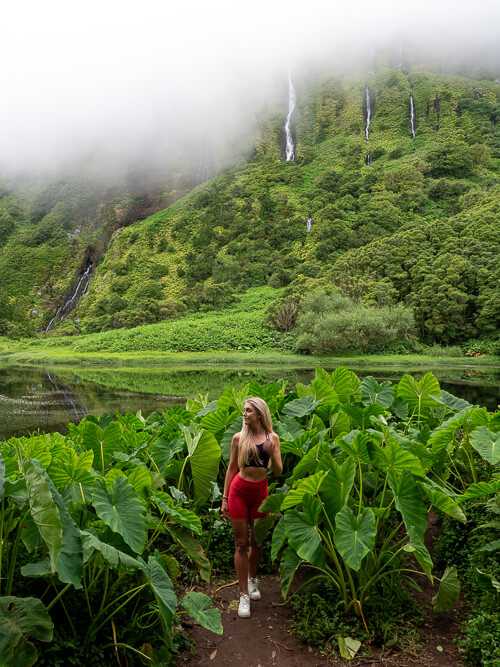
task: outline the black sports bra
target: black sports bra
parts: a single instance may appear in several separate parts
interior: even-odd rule
[[[250,459],[249,463],[244,466],[247,467],[267,468],[270,458],[270,454],[264,450],[264,445],[269,439],[269,434],[266,434],[266,440],[262,443],[256,445],[258,451],[258,455],[260,459],[260,461],[254,458]]]

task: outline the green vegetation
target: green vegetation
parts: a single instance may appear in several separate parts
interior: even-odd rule
[[[429,510],[451,518],[468,529],[467,517],[479,517],[484,504],[497,513],[500,417],[443,391],[431,372],[418,381],[406,374],[397,385],[368,377],[362,380],[343,366],[330,373],[318,367],[314,380],[288,391],[283,379],[266,386],[252,380],[239,390],[229,386],[213,401],[202,395],[146,419],[133,414],[85,418],[78,426],[70,425],[68,436],[53,434],[11,439],[0,444],[0,624],[9,641],[0,648],[1,664],[13,664],[15,650],[18,667],[32,664],[39,651],[42,661],[59,659],[62,649],[73,664],[100,664],[121,655],[130,664],[164,664],[180,644],[175,617],[182,612],[215,632],[222,632],[221,619],[203,592],[183,590],[210,580],[211,566],[206,554],[212,553],[219,569],[232,559],[229,552],[222,560],[220,548],[230,549],[227,529],[220,525],[215,509],[229,456],[232,435],[241,428],[241,412],[247,396],[260,396],[268,402],[281,443],[284,467],[282,477],[270,480],[270,494],[261,507],[270,514],[255,527],[260,540],[272,531],[268,556],[273,563],[279,562],[283,595],[287,597],[296,571],[302,569],[306,594],[297,607],[311,616],[311,601],[318,601],[307,640],[324,643],[318,616],[324,632],[335,636],[341,656],[368,637],[394,644],[395,617],[415,624],[420,614],[403,589],[417,572],[442,583],[432,603],[437,614],[458,600],[461,576],[467,589],[469,564],[456,562],[457,549],[443,547],[436,569],[424,542]],[[480,581],[494,590],[497,572],[488,567]],[[314,598],[318,581],[327,582],[322,591],[328,606]],[[391,598],[391,605],[376,604],[380,598]],[[492,551],[497,543],[489,541],[484,551]],[[475,555],[470,565],[479,565],[481,556]]]
[[[278,331],[292,331],[304,297],[319,288],[355,300],[359,316],[371,323],[370,332],[389,347],[395,340],[387,319],[411,309],[419,342],[454,345],[481,339],[479,346],[496,354],[500,306],[498,262],[500,184],[498,170],[500,157],[499,86],[490,81],[411,70],[408,75],[384,68],[368,80],[375,102],[369,143],[364,138],[363,97],[366,80],[336,79],[297,82],[301,90],[296,116],[296,162],[287,163],[280,160],[279,140],[284,118],[276,116],[263,122],[256,136],[254,153],[233,168],[179,198],[190,189],[189,179],[166,184],[167,195],[155,195],[155,214],[141,221],[152,207],[129,184],[113,190],[80,183],[32,185],[4,192],[0,200],[0,334],[18,338],[44,329],[71,290],[88,259],[97,261],[87,295],[64,323],[54,325],[59,334],[72,335],[167,321],[168,326],[186,313],[220,310],[232,305],[247,288],[268,286],[280,300],[280,318],[273,320]],[[416,138],[411,140],[408,124],[410,85],[413,91],[417,122]],[[336,330],[352,329],[355,308],[329,324]],[[176,349],[208,349],[199,331],[193,343],[183,329],[186,342]],[[251,319],[240,324],[250,343],[255,340],[255,322]],[[303,349],[337,348],[338,343],[328,338]],[[396,336],[396,349],[405,342],[406,333]],[[312,215],[312,232],[306,233],[307,216]],[[239,348],[237,339],[229,339],[228,348]],[[372,164],[364,164],[369,152]]]
[[[500,619],[498,615],[490,616],[491,610],[497,608],[500,600],[500,543],[498,539],[500,506],[498,496],[485,502],[468,502],[467,507],[468,521],[465,526],[447,517],[442,535],[438,544],[438,560],[455,564],[471,605],[459,644],[468,664],[492,667],[497,663],[500,650]]]

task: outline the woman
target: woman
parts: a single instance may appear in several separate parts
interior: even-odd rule
[[[256,576],[259,562],[262,554],[262,548],[255,540],[254,519],[267,516],[257,510],[268,494],[267,481],[267,470],[270,463],[275,476],[282,474],[282,464],[279,437],[273,430],[269,408],[262,398],[249,398],[244,405],[242,430],[234,435],[231,444],[231,455],[225,478],[224,490],[221,511],[225,518],[231,518],[235,541],[235,553],[234,562],[240,588],[240,597],[238,615],[244,617],[250,617],[250,600],[259,600],[261,597]],[[250,525],[250,550],[248,554],[248,529]]]

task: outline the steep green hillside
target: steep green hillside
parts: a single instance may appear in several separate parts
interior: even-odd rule
[[[296,113],[296,162],[281,161],[283,116],[277,116],[262,125],[256,137],[254,155],[148,218],[119,230],[119,223],[107,224],[106,242],[100,241],[98,267],[93,269],[88,293],[59,329],[68,333],[89,332],[156,322],[191,311],[215,309],[229,305],[237,294],[253,286],[287,287],[279,303],[294,303],[317,286],[343,293],[369,306],[392,306],[398,303],[413,309],[419,336],[424,340],[451,343],[479,336],[492,337],[498,329],[500,305],[498,257],[500,249],[500,130],[500,86],[494,83],[415,70],[406,75],[396,70],[384,70],[363,80],[296,81],[299,101]],[[75,240],[62,237],[71,223],[59,219],[61,203],[54,205],[29,233],[23,225],[12,224],[0,252],[0,304],[10,320],[37,309],[38,313],[25,319],[25,328],[44,328],[62,301],[55,289],[68,293],[103,228],[103,210],[113,211],[108,199],[94,204],[88,227]],[[14,220],[20,198],[10,194],[0,201],[3,213]],[[365,87],[369,85],[372,114],[369,141],[365,140]],[[416,117],[416,136],[410,137],[410,93],[413,97]],[[312,217],[312,232],[306,232],[306,219]],[[27,258],[21,258],[24,243],[30,248]]]

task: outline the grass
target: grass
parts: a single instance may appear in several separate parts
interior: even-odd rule
[[[404,368],[403,372],[444,367],[455,368],[500,368],[500,357],[489,356],[470,358],[457,356],[457,349],[435,346],[426,354],[397,355],[393,354],[377,354],[367,355],[356,353],[339,356],[300,355],[288,350],[291,334],[282,334],[266,327],[266,308],[277,299],[282,290],[267,287],[250,288],[239,296],[239,301],[220,311],[201,312],[161,323],[86,335],[60,337],[56,336],[16,341],[0,337],[0,362],[21,365],[39,365],[126,366],[131,367],[215,364],[220,365],[284,365],[297,368],[310,368],[325,364],[331,366],[346,365],[355,369],[381,367]]]
[[[378,355],[326,356],[302,355],[276,350],[258,350],[240,351],[228,350],[193,352],[136,351],[118,352],[77,352],[71,350],[39,347],[21,348],[0,348],[0,362],[19,365],[38,365],[42,364],[65,365],[81,365],[94,366],[99,365],[141,367],[153,365],[196,365],[204,364],[225,365],[283,365],[308,368],[318,365],[346,365],[353,369],[370,367],[417,369],[428,369],[444,367],[453,368],[500,368],[500,357],[494,356],[476,358],[438,357],[422,355]]]

